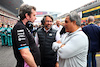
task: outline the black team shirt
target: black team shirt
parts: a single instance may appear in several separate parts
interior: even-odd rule
[[[21,55],[19,51],[20,50],[25,48],[29,48],[29,49],[33,56],[37,65],[40,65],[41,61],[40,63],[41,59],[40,61],[40,52],[38,47],[36,46],[34,38],[31,34],[31,33],[25,25],[20,21],[14,26],[14,27],[12,31],[12,36],[13,48],[14,54],[17,61],[17,63],[16,67],[24,67],[24,60]]]

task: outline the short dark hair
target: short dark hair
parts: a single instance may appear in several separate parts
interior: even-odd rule
[[[22,4],[20,7],[20,8],[19,12],[20,20],[24,20],[22,19],[26,18],[25,15],[26,13],[30,16],[32,12],[31,11],[33,8],[36,12],[36,8],[33,6],[28,5],[26,4]]]
[[[42,25],[44,25],[46,17],[50,17],[52,20],[53,23],[53,17],[50,15],[45,15],[41,21]]]

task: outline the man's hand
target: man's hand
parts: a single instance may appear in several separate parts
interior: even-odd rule
[[[61,43],[60,39],[59,41],[58,39],[57,43]],[[65,46],[63,43],[60,48]]]
[[[64,45],[64,44],[60,46],[62,47],[66,46]]]
[[[57,43],[61,43],[60,39],[59,41],[58,39]]]
[[[59,63],[57,61],[55,67],[59,67]]]

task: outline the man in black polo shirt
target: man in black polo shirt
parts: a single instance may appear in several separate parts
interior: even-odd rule
[[[38,67],[36,66],[40,65],[40,53],[38,48],[35,43],[34,39],[27,27],[25,26],[28,21],[34,22],[36,18],[36,8],[33,6],[31,6],[25,4],[21,5],[19,12],[20,20],[21,21],[17,21],[19,22],[14,26],[12,33],[12,37],[13,47],[15,57],[17,61],[17,63],[16,67],[27,67],[25,66],[34,67]]]

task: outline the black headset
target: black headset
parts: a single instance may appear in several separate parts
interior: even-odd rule
[[[26,27],[30,30],[34,29],[33,28],[33,26],[32,22],[28,21],[26,24]]]
[[[45,21],[45,20],[47,16],[51,18],[53,22],[53,17],[49,15],[45,15],[41,21],[42,25],[44,25]]]

